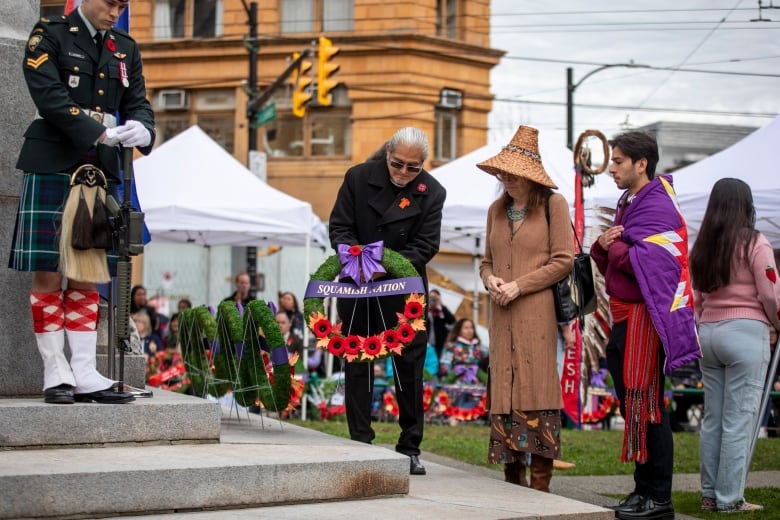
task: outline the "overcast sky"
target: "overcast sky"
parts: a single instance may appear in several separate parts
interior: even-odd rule
[[[506,51],[506,55],[492,73],[492,91],[496,97],[490,119],[489,141],[505,141],[520,123],[535,126],[566,144],[566,67],[573,67],[575,84],[591,71],[604,64],[632,63],[657,67],[696,69],[722,72],[718,74],[632,68],[608,68],[589,77],[577,87],[574,96],[574,140],[583,131],[590,128],[601,130],[609,137],[621,131],[624,124],[639,126],[661,120],[717,123],[759,127],[769,123],[780,110],[780,0],[774,0],[775,9],[765,8],[759,16],[757,0],[633,0],[628,2],[567,0],[546,1],[514,0],[491,0],[492,22],[491,47]],[[760,18],[772,21],[750,21]]]

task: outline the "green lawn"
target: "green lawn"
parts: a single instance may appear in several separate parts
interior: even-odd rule
[[[563,459],[577,464],[576,468],[566,472],[567,476],[633,475],[633,464],[622,464],[619,459],[623,436],[623,431],[586,431],[565,429],[562,434]],[[502,466],[486,464],[489,429],[486,425],[464,424],[457,426],[426,424],[422,450],[471,464],[501,470]],[[674,473],[699,473],[699,435],[689,432],[676,432],[674,436],[675,450]],[[739,519],[757,519],[766,520],[780,518],[780,487],[746,490],[746,500],[764,505],[766,510],[756,513],[741,513]],[[750,471],[780,470],[780,438],[759,439]],[[677,512],[700,518],[724,518],[716,513],[705,513],[700,510],[700,494],[690,492],[674,492],[673,501]],[[341,437],[348,437],[346,421],[308,421],[292,420],[291,423]],[[394,445],[400,429],[396,423],[375,422],[373,426],[377,435],[375,443]]]

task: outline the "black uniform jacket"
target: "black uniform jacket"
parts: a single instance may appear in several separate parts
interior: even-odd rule
[[[347,172],[330,217],[330,238],[332,246],[335,250],[338,244],[363,245],[382,240],[385,246],[405,256],[414,266],[423,280],[427,291],[426,265],[438,251],[440,241],[442,210],[446,195],[445,189],[428,173],[423,171],[405,187],[399,190],[391,184],[386,159],[374,160],[350,168]],[[345,321],[350,334],[373,334],[397,324],[397,312],[403,311],[404,295],[382,297],[378,307],[359,305],[360,299],[337,299],[337,311]],[[427,340],[427,334],[418,334],[413,345],[422,346]]]
[[[17,164],[18,169],[29,172],[44,173],[68,172],[81,162],[105,130],[104,125],[83,112],[81,108],[120,116],[119,124],[132,120],[140,121],[151,133],[153,139],[149,146],[138,149],[145,154],[150,153],[154,140],[154,115],[146,94],[141,58],[137,44],[127,33],[115,28],[106,31],[100,55],[87,27],[75,9],[69,16],[43,18],[35,25],[26,46],[23,67],[24,75],[32,98],[41,117],[31,123],[25,133],[25,139]],[[116,148],[98,145],[97,153],[99,165],[106,173],[119,178]]]
[[[361,245],[383,240],[385,246],[405,256],[414,266],[422,278],[426,280],[426,265],[439,250],[442,212],[446,191],[428,172],[423,171],[411,182],[399,191],[390,183],[387,162],[383,159],[370,161],[350,168],[347,172],[331,214],[329,224],[331,245],[335,250],[338,244]]]

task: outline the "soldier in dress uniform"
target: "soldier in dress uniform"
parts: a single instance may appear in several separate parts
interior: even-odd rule
[[[105,226],[100,230],[97,222],[105,191],[119,182],[119,145],[126,148],[136,147],[144,154],[150,153],[154,140],[154,116],[147,97],[138,45],[127,33],[113,27],[130,0],[83,0],[78,8],[66,16],[41,19],[33,29],[25,49],[23,72],[38,113],[26,132],[17,167],[24,172],[9,268],[34,273],[30,298],[35,336],[44,366],[44,400],[48,403],[70,404],[76,401],[107,403],[127,403],[135,398],[129,393],[117,391],[115,382],[101,375],[95,368],[99,295],[95,284],[107,281],[106,250],[111,248],[110,231],[106,242]],[[88,206],[87,220],[68,221],[63,215],[69,201]],[[72,235],[90,243],[81,250],[60,237]],[[64,271],[60,245],[70,253],[69,269]],[[66,334],[71,354],[69,363],[63,351]],[[91,240],[101,232],[103,238]],[[102,225],[109,222],[103,215]]]

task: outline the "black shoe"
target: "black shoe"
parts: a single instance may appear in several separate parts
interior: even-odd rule
[[[624,509],[616,510],[616,518],[623,520],[674,520],[675,516],[673,506],[671,501],[660,502],[648,497],[643,499],[640,503],[630,509]]]
[[[614,505],[608,505],[603,507],[617,511],[625,509],[631,509],[637,505],[645,499],[639,494],[635,492],[631,492],[631,493],[622,499],[618,504]]]
[[[74,395],[76,402],[94,402],[102,404],[122,404],[131,402],[135,400],[135,398],[132,394],[125,392],[121,392],[115,391],[110,388],[105,390],[88,393],[78,394],[78,393]]]
[[[426,475],[426,470],[419,460],[419,456],[415,455],[410,455],[410,475]]]
[[[74,404],[74,387],[64,383],[57,386],[49,388],[44,390],[44,402],[51,404]]]

